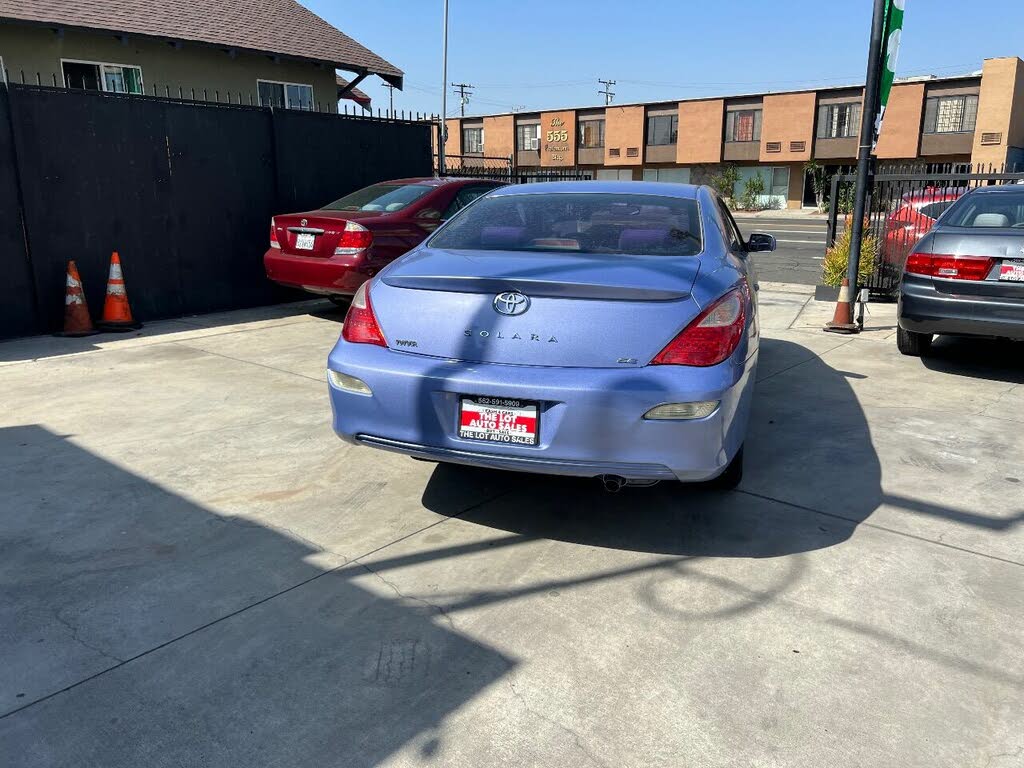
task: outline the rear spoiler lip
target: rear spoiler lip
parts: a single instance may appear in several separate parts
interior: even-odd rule
[[[629,286],[543,280],[524,278],[457,276],[419,276],[385,275],[379,279],[387,285],[396,288],[468,293],[498,293],[517,289],[531,297],[541,297],[635,301],[676,301],[690,298],[691,290],[675,290]]]

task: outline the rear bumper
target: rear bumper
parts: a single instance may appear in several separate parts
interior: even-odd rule
[[[264,254],[264,265],[268,279],[283,285],[325,294],[354,294],[360,285],[376,273],[364,263],[352,263],[351,257],[331,257],[327,258],[284,254],[279,249],[271,248]]]
[[[340,340],[329,357],[329,368],[362,379],[374,391],[370,397],[330,387],[334,430],[345,441],[429,459],[526,472],[580,476],[618,475],[627,479],[700,481],[713,478],[723,471],[743,443],[749,414],[757,355],[702,369],[662,366],[627,369],[570,369],[453,362]],[[460,395],[482,395],[540,402],[539,444],[535,446],[496,444],[463,439],[456,436]],[[707,418],[684,421],[648,421],[641,416],[659,403],[720,400],[719,408]]]
[[[1024,298],[1015,298],[954,294],[937,290],[933,279],[905,276],[900,286],[898,309],[898,323],[904,330],[921,333],[1001,337],[1024,340]]]

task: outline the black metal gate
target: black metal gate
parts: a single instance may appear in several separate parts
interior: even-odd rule
[[[594,177],[591,171],[574,167],[524,168],[516,167],[512,157],[494,157],[475,155],[446,155],[444,170],[438,169],[438,157],[434,155],[434,165],[439,175],[444,176],[491,179],[514,184],[548,181],[577,180],[590,180]]]
[[[1012,168],[990,166],[974,168],[968,163],[963,164],[887,166],[872,176],[866,208],[868,212],[864,231],[865,245],[861,253],[875,250],[874,267],[870,275],[861,285],[878,295],[891,296],[897,288],[907,256],[917,241],[931,229],[938,217],[962,195],[972,188],[997,184],[1024,183],[1024,173]],[[840,217],[848,224],[851,217],[855,174],[832,176],[827,243],[830,248],[843,228]]]

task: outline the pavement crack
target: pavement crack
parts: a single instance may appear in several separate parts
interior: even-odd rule
[[[73,641],[86,648],[102,656],[119,664],[124,664],[124,659],[116,656],[89,642],[82,638],[77,627],[74,625],[62,615],[60,610],[56,610],[53,614],[55,619],[68,630]]]
[[[379,572],[361,561],[356,564],[375,577],[392,590],[399,598],[418,603],[435,612],[445,620],[453,631],[456,630],[454,619],[445,608],[420,597],[402,592],[396,584],[386,578]]]
[[[572,728],[531,707],[524,696],[516,687],[514,682],[510,678],[507,683],[514,696],[522,705],[528,713],[554,726],[572,737],[575,745],[588,759],[592,763],[603,768],[610,768],[610,764],[594,754],[584,741],[580,733]]]

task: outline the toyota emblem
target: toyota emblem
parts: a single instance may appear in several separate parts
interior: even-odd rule
[[[518,291],[506,291],[496,295],[493,301],[493,308],[500,314],[514,316],[523,314],[530,308],[530,299],[525,295]]]
[[[305,227],[306,227],[308,223],[307,219],[303,218],[300,222],[300,226]]]

